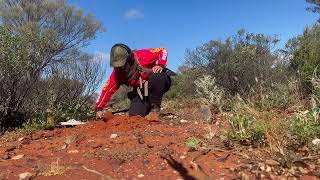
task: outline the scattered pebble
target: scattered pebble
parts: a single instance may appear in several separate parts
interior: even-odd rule
[[[139,174],[138,177],[140,178],[144,177],[144,174]]]
[[[270,170],[272,170],[270,166],[266,166],[266,172],[268,172],[268,173],[272,171]]]
[[[320,139],[314,139],[313,141],[312,139],[312,144],[316,146],[320,146]]]
[[[117,137],[119,136],[116,134],[111,134],[110,137],[112,139],[116,138]]]
[[[22,137],[17,140],[19,141],[23,141],[24,139],[24,137]]]
[[[19,180],[28,180],[32,179],[33,176],[30,172],[27,172],[19,174]]]
[[[196,126],[198,123],[196,120],[195,122]]]
[[[22,154],[14,156],[11,158],[14,160],[18,160],[24,157],[24,155]]]
[[[5,152],[9,152],[14,150],[18,147],[14,146],[11,146],[7,148],[6,147]]]
[[[11,156],[10,155],[7,151],[5,154],[4,152],[4,156],[3,154],[2,159],[7,160],[8,158],[9,160]]]
[[[183,123],[187,123],[188,121],[184,119],[181,119],[180,122]]]
[[[266,160],[266,164],[272,166],[278,166],[281,164],[279,162],[271,159],[270,160]]]
[[[69,150],[68,153],[71,154],[75,154],[80,152],[77,150]]]
[[[187,157],[183,155],[178,158],[182,159],[185,159]]]
[[[67,144],[65,144],[60,148],[63,150],[67,148]]]

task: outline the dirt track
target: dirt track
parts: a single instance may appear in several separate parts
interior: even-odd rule
[[[219,138],[213,139],[214,146],[211,146],[210,150],[189,152],[185,144],[186,139],[192,136],[200,137],[207,133],[205,129],[207,125],[194,121],[180,122],[176,120],[174,123],[166,120],[156,124],[150,123],[144,118],[129,118],[125,116],[117,116],[107,122],[99,121],[92,121],[87,124],[78,126],[73,128],[58,128],[51,131],[40,131],[27,136],[16,135],[8,137],[1,137],[0,153],[1,157],[0,164],[0,179],[18,179],[19,173],[30,172],[37,179],[213,179],[254,178],[254,176],[245,174],[240,172],[253,162],[249,159],[256,157],[262,156],[251,151],[250,157],[226,149],[219,140]],[[21,159],[14,160],[16,155],[24,155]],[[111,138],[111,134],[116,134],[116,138]]]

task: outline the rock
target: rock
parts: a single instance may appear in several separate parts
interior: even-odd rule
[[[94,143],[96,144],[92,144],[91,147],[92,148],[97,149],[95,148],[99,148],[103,146],[103,144],[99,143]]]
[[[182,159],[185,159],[187,157],[183,155],[178,158]]]
[[[74,154],[79,153],[79,150],[69,150],[68,153],[70,154]]]
[[[304,174],[308,174],[309,172],[309,171],[301,167],[298,167],[299,171]]]
[[[182,119],[181,118],[180,123],[187,123],[188,121],[184,119]]]
[[[29,172],[27,172],[19,174],[19,180],[28,180],[32,179],[33,175],[33,174]]]
[[[312,143],[313,145],[318,147],[319,145],[320,147],[320,139],[316,139],[312,140]]]
[[[47,132],[43,134],[43,137],[46,138],[53,137],[54,136],[53,132]]]
[[[112,139],[116,138],[117,137],[119,136],[116,134],[111,134],[110,137]]]
[[[18,154],[20,155],[13,156],[12,159],[14,160],[18,160],[24,157],[26,155],[22,154]]]
[[[67,144],[65,144],[60,148],[63,150],[67,148]]]
[[[281,164],[279,162],[271,159],[270,160],[266,160],[266,164],[272,166],[278,166]]]
[[[270,166],[266,166],[266,172],[269,173],[270,173],[272,169],[271,168]]]
[[[42,138],[42,134],[38,133],[35,133],[34,135],[33,133],[31,139],[33,140],[37,140]]]
[[[6,151],[4,152],[9,152],[14,150],[18,147],[16,146],[10,146],[4,150]]]
[[[138,177],[140,178],[144,177],[144,174],[139,174]]]
[[[20,142],[24,140],[24,137],[22,137],[17,140],[20,141]]]
[[[245,180],[249,180],[250,179],[249,175],[245,174],[247,173],[241,172],[239,173],[240,179]]]
[[[143,138],[144,137],[139,137],[138,140],[139,145],[140,144],[144,144],[145,142]]]
[[[2,156],[2,159],[6,160],[11,158],[10,154],[7,152],[3,154],[5,155]]]

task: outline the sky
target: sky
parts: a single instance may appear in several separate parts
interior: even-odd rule
[[[245,29],[249,32],[258,33],[263,33],[269,35],[277,35],[281,39],[279,46],[284,46],[287,40],[302,33],[305,27],[312,25],[316,22],[318,15],[305,10],[309,5],[303,0],[163,0],[159,1],[149,0],[68,0],[69,3],[82,9],[84,12],[93,14],[98,20],[102,22],[106,31],[98,34],[96,39],[92,41],[90,45],[84,49],[87,52],[100,55],[106,63],[109,58],[109,54],[111,47],[115,44],[120,42],[126,44],[133,49],[142,49],[154,47],[165,47],[168,51],[168,67],[174,70],[184,63],[184,55],[187,48],[192,49],[205,43],[211,40],[223,40],[227,37],[234,35],[240,29]],[[106,76],[107,79],[112,69],[108,65]]]

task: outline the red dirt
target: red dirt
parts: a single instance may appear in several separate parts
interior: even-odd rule
[[[205,153],[200,151],[189,152],[185,144],[186,139],[192,136],[202,136],[206,134],[205,127],[208,126],[201,123],[190,122],[180,123],[176,120],[174,124],[165,121],[158,123],[151,123],[144,118],[137,117],[131,118],[124,116],[116,116],[107,122],[99,121],[92,121],[87,124],[78,126],[73,128],[58,128],[51,131],[39,131],[27,136],[17,136],[10,140],[6,137],[0,137],[0,178],[9,179],[18,179],[18,174],[26,172],[30,172],[34,174],[36,179],[138,179],[202,179],[207,178],[211,179],[222,178],[228,179],[237,178],[239,173],[232,170],[248,164],[248,159],[235,154],[228,150],[224,150],[217,138],[212,141],[216,141],[214,149]],[[53,169],[57,167],[64,170],[59,175],[50,176],[50,168]],[[14,155],[24,154],[22,158],[17,160],[11,159]],[[117,138],[111,138],[110,134],[117,134]],[[8,155],[8,159],[3,157]],[[60,172],[56,170],[55,173]]]

